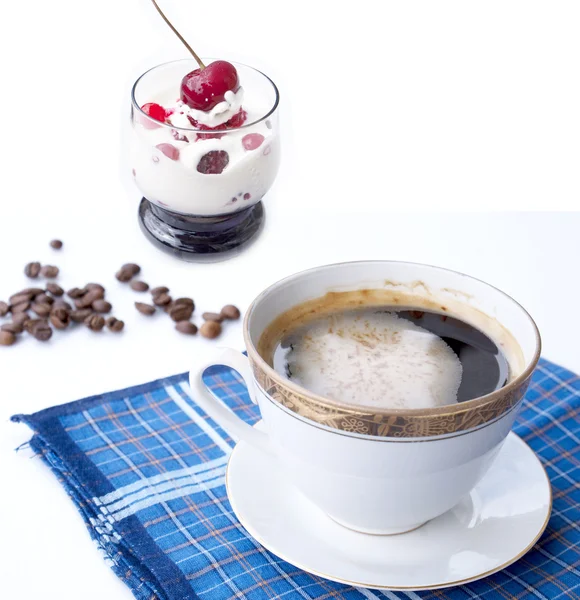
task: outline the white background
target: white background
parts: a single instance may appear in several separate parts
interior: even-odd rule
[[[267,198],[268,224],[260,240],[240,258],[214,265],[191,265],[174,261],[153,249],[139,233],[135,216],[139,196],[127,175],[122,127],[128,121],[129,87],[140,72],[159,61],[187,55],[146,0],[83,2],[11,2],[0,20],[0,113],[2,117],[1,172],[0,300],[28,284],[21,270],[29,260],[58,264],[64,288],[95,281],[103,283],[127,331],[119,337],[79,330],[56,336],[44,345],[29,339],[0,351],[1,572],[3,595],[11,599],[94,599],[131,597],[98,555],[70,501],[40,461],[12,450],[30,437],[25,426],[8,423],[9,416],[187,370],[190,358],[211,342],[177,335],[165,314],[146,320],[131,305],[139,297],[112,277],[122,262],[135,261],[143,265],[143,279],[154,285],[168,285],[176,294],[194,296],[200,313],[233,302],[244,308],[265,285],[298,270],[327,262],[371,258],[415,260],[465,271],[500,287],[524,304],[536,319],[544,337],[544,356],[580,372],[579,327],[575,314],[579,296],[580,213],[502,212],[511,209],[546,210],[577,209],[580,196],[580,85],[578,75],[580,5],[576,2],[400,2],[268,2],[264,0],[205,2],[164,1],[163,6],[200,54],[247,62],[265,71],[278,83],[282,96],[283,165],[276,185]],[[231,323],[220,343],[242,347],[240,325]],[[62,237],[66,247],[58,254],[47,246],[52,237]]]

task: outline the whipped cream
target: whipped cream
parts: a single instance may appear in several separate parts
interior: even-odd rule
[[[244,94],[243,89],[241,86],[237,92],[227,91],[224,96],[224,100],[209,111],[203,111],[191,108],[181,100],[177,100],[175,112],[168,118],[172,125],[182,128],[191,128],[192,126],[188,116],[201,124],[211,127],[216,127],[225,123],[238,113],[242,105]]]

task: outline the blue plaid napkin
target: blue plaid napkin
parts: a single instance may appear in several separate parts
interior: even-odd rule
[[[266,551],[245,532],[233,513],[224,488],[225,465],[234,442],[191,400],[185,374],[43,410],[30,416],[16,415],[12,420],[25,422],[36,432],[29,443],[58,477],[83,516],[89,532],[116,574],[126,583],[138,600],[295,599],[416,599],[530,598],[549,599],[580,598],[580,377],[543,359],[535,374],[515,431],[524,438],[541,458],[550,476],[554,494],[553,513],[546,531],[531,552],[504,571],[477,582],[452,589],[429,592],[380,592],[350,587],[311,576]],[[241,379],[230,369],[214,367],[205,373],[208,384],[238,415],[252,424],[260,418],[257,407],[250,402]],[[178,407],[184,401],[192,405],[197,418],[193,420]]]

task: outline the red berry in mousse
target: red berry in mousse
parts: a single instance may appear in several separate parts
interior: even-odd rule
[[[171,144],[167,143],[161,143],[155,147],[160,150],[165,156],[171,160],[179,160],[179,149]]]
[[[164,123],[166,118],[166,110],[160,105],[156,103],[146,103],[140,108],[144,113],[153,119],[160,122],[160,123]],[[150,129],[154,129],[161,126],[149,119],[142,119],[142,123],[145,128]]]
[[[254,150],[260,147],[260,145],[264,142],[265,138],[262,134],[256,133],[246,134],[242,139],[242,144],[245,150],[249,151]]]
[[[237,71],[231,63],[221,60],[208,64],[204,69],[198,68],[184,76],[181,83],[181,100],[191,108],[207,112],[224,100],[225,94],[229,91],[236,93],[240,87]]]

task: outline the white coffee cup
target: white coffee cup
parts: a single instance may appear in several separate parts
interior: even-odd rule
[[[393,534],[412,530],[452,508],[471,491],[490,466],[512,426],[540,354],[540,335],[532,318],[516,301],[492,286],[464,274],[427,265],[387,261],[367,261],[324,266],[293,275],[270,286],[255,299],[245,317],[244,334],[248,356],[231,349],[218,349],[200,359],[189,374],[196,402],[231,435],[277,456],[290,481],[335,521],[348,528],[371,534]],[[269,324],[289,309],[333,292],[355,292],[368,296],[369,289],[380,300],[421,309],[443,311],[479,328],[498,344],[510,364],[511,377],[503,388],[485,396],[456,404],[429,409],[383,410],[345,405],[313,394],[281,376],[257,352],[258,341]],[[202,381],[203,372],[211,365],[227,365],[238,371],[247,385],[250,398],[259,405],[264,432],[249,426],[211,394]]]

